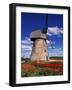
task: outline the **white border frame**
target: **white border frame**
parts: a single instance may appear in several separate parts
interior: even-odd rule
[[[17,5],[16,10],[16,84],[28,83],[32,83],[45,82],[50,82],[63,81],[67,81],[68,79],[68,10],[64,9],[58,9],[46,8],[42,8],[28,7],[18,7]],[[43,13],[58,14],[63,14],[63,64],[64,68],[63,66],[63,72],[64,72],[63,76],[49,76],[35,77],[26,77],[22,78],[21,75],[21,12],[28,12],[32,13],[30,12],[35,13]]]

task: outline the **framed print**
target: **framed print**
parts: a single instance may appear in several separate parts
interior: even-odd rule
[[[12,3],[14,4],[10,4],[10,26],[10,40],[9,38],[10,46],[10,52],[9,75],[9,85],[12,86],[21,86],[36,85],[55,84],[66,83],[70,83],[70,7],[62,6],[57,6],[43,5],[25,4],[18,4]]]

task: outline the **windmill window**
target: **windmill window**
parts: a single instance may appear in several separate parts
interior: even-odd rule
[[[46,52],[46,49],[43,51]]]

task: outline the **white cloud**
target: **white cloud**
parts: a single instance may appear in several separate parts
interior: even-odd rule
[[[52,36],[52,34],[48,32],[47,33],[48,36]]]
[[[21,52],[21,56],[25,58],[30,58],[31,52],[32,51],[22,49]]]
[[[29,44],[29,45],[34,43],[30,40],[31,39],[27,37],[26,36],[24,40],[21,40],[21,44],[26,44],[24,45],[28,44]]]
[[[25,58],[30,58],[31,53],[32,49],[33,43],[30,39],[29,37],[25,37],[25,39],[23,40],[21,40],[21,56]]]
[[[21,45],[21,48],[25,50],[32,50],[32,47],[28,45]]]
[[[55,46],[55,42],[54,42],[50,40],[46,40],[48,48],[49,47],[53,47],[54,44]]]
[[[47,44],[50,45],[53,43],[50,39],[50,41],[48,40],[46,40]]]
[[[58,35],[63,34],[63,28],[62,27],[60,28],[56,26],[54,27],[48,27],[47,31],[47,35],[51,36],[54,35]]]
[[[26,40],[30,41],[30,38],[29,37],[25,37],[25,41]]]
[[[63,50],[60,48],[56,48],[50,51],[49,52],[49,56],[63,56]]]
[[[53,47],[50,46],[47,48],[51,49]]]
[[[50,41],[48,40],[46,40],[47,44],[50,44]]]
[[[63,34],[63,28],[60,28],[60,33]]]

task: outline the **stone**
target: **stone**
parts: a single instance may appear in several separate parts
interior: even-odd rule
[[[31,59],[32,61],[47,61],[48,60],[48,50],[47,51],[46,34],[40,31],[35,31],[31,33],[30,37],[33,42],[32,53],[31,53]],[[42,35],[44,35],[42,36]],[[39,33],[38,32],[39,32]],[[40,35],[39,34],[40,34]],[[43,37],[44,36],[44,37]]]

